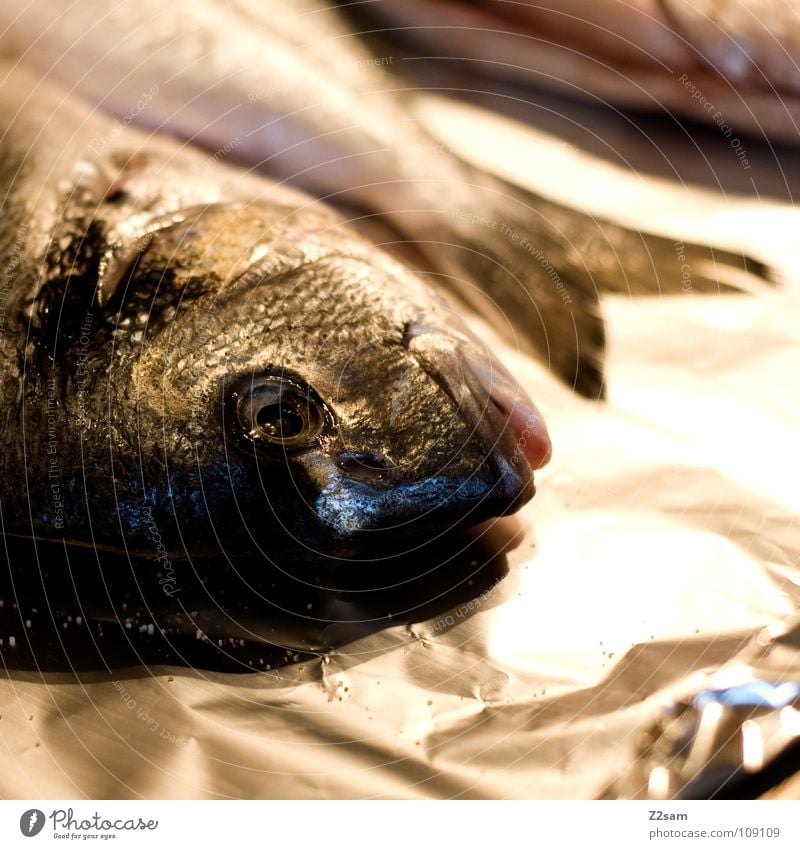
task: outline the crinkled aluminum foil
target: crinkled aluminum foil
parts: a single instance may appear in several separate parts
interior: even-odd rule
[[[242,634],[216,634],[210,618],[203,637],[281,647],[266,672],[239,674],[149,663],[120,669],[40,670],[19,660],[35,629],[18,622],[14,647],[2,646],[6,669],[0,684],[0,739],[5,750],[0,792],[5,797],[485,798],[706,797],[767,789],[782,775],[762,778],[798,740],[800,668],[796,611],[800,605],[800,489],[800,405],[788,381],[800,356],[800,300],[795,286],[750,297],[677,297],[654,300],[609,299],[610,395],[604,406],[583,402],[545,377],[540,366],[496,344],[523,384],[530,385],[555,437],[554,459],[537,477],[539,494],[518,516],[499,522],[478,550],[463,552],[443,579],[443,589],[362,602],[343,594],[314,616],[302,641],[258,610],[241,611]],[[693,194],[683,199],[700,239],[738,217],[754,246],[794,245],[799,220],[792,210],[727,203]],[[531,137],[529,155],[565,165],[553,179],[585,181],[585,163]],[[658,192],[646,186],[636,214],[663,214]],[[7,621],[13,621],[13,599],[5,598]],[[769,241],[759,243],[767,213]],[[148,639],[148,621],[133,626]],[[63,632],[87,626],[72,619]]]

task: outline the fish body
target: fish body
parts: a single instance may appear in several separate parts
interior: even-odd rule
[[[530,468],[543,464],[550,448],[540,414],[420,276],[357,238],[332,211],[284,185],[288,180],[329,201],[341,200],[389,223],[429,259],[435,279],[480,306],[542,357],[559,377],[589,397],[602,395],[604,333],[597,290],[660,292],[681,281],[672,241],[615,226],[519,190],[436,146],[408,109],[410,94],[362,44],[333,6],[313,0],[223,3],[218,0],[97,0],[30,3],[8,0],[0,11],[0,50],[34,75],[6,68],[2,85],[5,251],[9,263],[4,360],[7,430],[14,440],[4,499],[23,532],[47,534],[69,525],[81,540],[142,550],[153,528],[140,515],[149,508],[165,547],[212,551],[351,550],[374,530],[402,526],[410,533],[507,511],[530,495]],[[743,265],[742,256],[686,244],[684,254],[694,268]],[[221,160],[235,157],[282,179],[278,184],[225,166]],[[113,500],[113,508],[91,517],[91,487]],[[211,537],[181,528],[181,516],[213,530]],[[166,139],[167,134],[204,145],[206,155]],[[53,476],[29,475],[19,488],[20,469],[46,467]],[[117,117],[113,123],[82,105],[87,101]],[[720,286],[697,272],[694,289]],[[288,442],[271,430],[296,428]],[[27,321],[24,340],[9,330]],[[49,428],[53,403],[62,422]],[[287,418],[270,423],[268,409]],[[156,132],[141,136],[133,123]],[[68,89],[48,89],[50,78]]]
[[[448,593],[476,573],[469,550],[450,546],[446,531],[513,511],[533,495],[533,471],[550,458],[548,431],[533,403],[431,287],[438,280],[469,302],[493,305],[498,322],[547,362],[557,376],[588,396],[602,395],[603,327],[596,290],[662,291],[679,279],[672,241],[632,232],[536,197],[466,164],[424,132],[409,105],[411,96],[328,5],[309,2],[84,2],[8,3],[0,7],[0,50],[20,67],[0,67],[0,259],[0,425],[4,446],[0,499],[7,564],[2,596],[17,599],[0,618],[3,633],[31,620],[30,663],[70,667],[84,650],[107,669],[111,642],[135,657],[218,664],[201,647],[240,664],[228,647],[254,640],[258,668],[271,662],[265,642],[324,651],[339,640],[327,627],[349,618],[345,631],[401,621],[434,596],[446,610]],[[360,237],[330,208],[286,183],[387,223],[428,261],[425,278]],[[686,257],[699,269],[709,250],[686,244]],[[424,586],[406,594],[407,575],[422,566]],[[279,182],[223,164],[234,161],[268,173]],[[743,258],[714,251],[717,268]],[[350,574],[358,586],[350,595],[339,590]],[[92,618],[85,635],[67,625]],[[21,662],[5,640],[6,662]],[[371,605],[360,582],[369,574]]]
[[[334,211],[293,189],[226,167],[202,152],[118,126],[23,72],[7,70],[0,92],[0,184],[3,200],[3,323],[0,338],[3,417],[2,520],[6,536],[56,541],[144,558],[242,560],[352,558],[389,540],[394,547],[514,510],[533,495],[532,469],[547,461],[550,449],[546,428],[535,406],[446,304],[419,276],[351,231]]]
[[[379,28],[383,35],[421,56],[456,60],[455,66],[473,88],[483,89],[486,83],[476,86],[475,80],[496,80],[547,89],[597,104],[611,104],[618,108],[663,112],[715,125],[730,137],[732,131],[796,146],[800,116],[800,74],[798,70],[800,5],[782,0],[674,2],[667,0],[552,0],[548,2],[526,2],[443,0],[409,0],[403,3],[380,0],[371,4],[341,5],[371,29]]]
[[[326,200],[360,210],[362,217],[388,224],[401,240],[412,244],[441,283],[470,305],[475,306],[524,349],[538,356],[561,380],[590,398],[602,397],[605,336],[597,291],[679,291],[680,277],[672,240],[632,231],[540,198],[466,163],[427,133],[414,114],[412,92],[392,71],[391,58],[373,55],[334,6],[314,0],[226,3],[221,0],[101,0],[34,2],[8,0],[0,11],[0,51],[41,76],[54,79],[116,118],[120,125],[140,124],[152,131],[174,135],[206,148],[214,158],[235,160],[299,186]],[[713,258],[721,277],[727,264],[740,268],[744,258],[689,245],[696,268]],[[695,279],[696,290],[720,287],[717,280]]]

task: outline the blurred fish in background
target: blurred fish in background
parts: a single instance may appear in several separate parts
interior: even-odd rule
[[[574,400],[563,386],[592,401],[604,398],[606,329],[600,299],[605,295],[681,294],[687,267],[693,293],[717,293],[762,286],[776,279],[770,254],[755,256],[732,227],[720,247],[698,234],[690,210],[674,229],[657,227],[655,206],[615,210],[615,189],[609,190],[604,214],[592,210],[599,183],[579,185],[581,196],[569,203],[531,189],[530,173],[547,169],[535,156],[507,164],[502,176],[439,138],[423,118],[426,106],[445,112],[443,96],[479,102],[639,173],[667,176],[713,188],[712,208],[730,192],[790,198],[798,174],[800,4],[794,2],[511,2],[511,0],[6,0],[0,9],[0,55],[21,69],[8,70],[6,84],[6,172],[10,141],[15,143],[20,172],[36,164],[61,200],[75,188],[47,170],[69,152],[62,139],[21,132],[20,113],[35,128],[58,126],[48,118],[66,108],[86,138],[93,163],[106,160],[134,126],[179,142],[156,140],[174,184],[152,178],[169,210],[188,196],[199,209],[208,202],[208,184],[259,170],[345,212],[350,222],[421,272],[432,287],[446,287],[467,306],[494,323],[511,347],[535,355],[562,385],[542,375],[546,398]],[[480,588],[489,593],[505,577],[506,561],[474,548],[453,553],[450,539],[426,540],[420,563],[434,563],[418,598],[376,577],[369,606],[341,584],[335,594],[328,587],[306,586],[283,617],[241,593],[232,571],[212,575],[208,597],[214,602],[198,611],[174,611],[151,623],[138,609],[125,624],[149,635],[162,624],[187,663],[251,668],[297,663],[301,649],[311,658],[364,634],[446,612],[454,599],[474,599],[480,590],[465,574],[483,557],[493,568]],[[780,658],[780,676],[760,656],[744,656],[751,665],[765,667],[742,691],[714,680],[691,688],[655,722],[625,781],[609,786],[608,795],[662,798],[719,794],[720,782],[702,740],[688,769],[675,762],[673,713],[680,719],[680,742],[690,739],[705,707],[723,705],[735,729],[719,726],[719,739],[737,741],[756,701],[767,725],[775,719],[770,686],[792,696],[778,707],[799,706],[796,666],[784,663],[783,645],[774,637],[772,655]],[[400,322],[397,356],[418,352],[426,384],[399,382],[389,393],[382,380],[385,358],[367,360],[352,389],[376,402],[392,423],[408,397],[423,399],[422,385],[448,410],[470,396],[456,378],[466,374],[488,407],[509,455],[523,432],[519,386],[488,358],[450,356],[425,322]],[[592,505],[604,521],[646,501],[639,479],[649,473],[635,450],[630,456],[592,431],[588,451],[580,457],[580,493],[605,490]],[[597,686],[623,695],[604,715],[631,728],[630,706],[666,685],[649,680],[656,663],[665,677],[680,678],[691,660],[662,660],[657,639],[650,637],[655,660],[647,655],[627,680],[603,679]],[[514,510],[532,495],[530,472],[550,460],[549,441],[537,411],[538,449],[530,448],[520,492],[507,493],[480,515],[492,517]],[[609,502],[616,493],[613,472],[606,480],[588,473],[604,444],[619,450],[635,493],[615,515]],[[653,490],[671,490],[679,505],[672,512],[703,523],[706,506],[683,502],[690,488],[682,453],[673,476],[658,468]],[[576,626],[571,594],[586,593],[578,570],[560,547],[549,563],[576,569],[568,591],[553,593],[568,636]],[[347,473],[379,483],[386,505],[397,501],[398,483],[382,467],[345,457]],[[422,407],[407,444],[432,458],[438,422]],[[573,660],[570,649],[535,643],[539,664],[551,660],[558,677],[568,681]],[[400,303],[397,277],[385,281],[372,268],[368,284],[381,298],[381,315]],[[567,493],[552,511],[581,512],[575,483],[561,470],[562,490]],[[117,612],[89,611],[105,628],[106,658],[113,628],[122,624]],[[260,198],[273,185],[273,203],[285,189],[259,177],[242,177]],[[330,237],[330,252],[365,251],[362,241]],[[297,588],[285,574],[268,590],[279,602]],[[621,605],[637,604],[627,580],[609,588]],[[508,390],[492,392],[480,383],[491,365]],[[96,134],[84,105],[116,120]],[[356,505],[355,517],[375,519],[375,493]],[[725,779],[742,771],[739,750],[726,752]],[[208,658],[207,635],[239,657]],[[120,203],[120,193],[104,185],[93,204]],[[493,701],[495,717],[507,717],[512,702]],[[590,406],[569,408],[566,414],[586,422]],[[452,519],[435,512],[427,536]],[[246,528],[268,529],[256,509]],[[43,101],[35,81],[57,83]],[[285,497],[277,499],[294,520],[299,512]],[[59,220],[61,211],[46,196],[47,215]],[[329,311],[299,298],[313,317]],[[555,700],[559,724],[573,717]],[[126,215],[139,197],[134,191],[121,206]],[[132,171],[131,185],[139,186],[147,170]],[[668,570],[642,585],[649,594]],[[340,500],[331,503],[349,534]],[[580,769],[596,767],[603,757],[586,758]],[[477,147],[467,120],[465,146]],[[477,411],[459,429],[487,418]],[[121,628],[117,637],[124,650],[131,648]],[[60,640],[53,655],[72,652]],[[299,639],[297,619],[308,620]]]
[[[581,394],[595,399],[604,395],[605,330],[598,301],[601,290],[646,293],[680,291],[680,266],[675,261],[674,238],[649,233],[646,221],[627,228],[541,197],[468,162],[433,138],[414,113],[414,89],[396,76],[393,66],[364,42],[357,29],[335,6],[315,0],[165,2],[117,0],[54,0],[46,4],[9,0],[0,11],[0,51],[46,78],[57,80],[127,125],[133,123],[204,147],[216,157],[258,168],[300,186],[328,202],[348,205],[370,221],[387,225],[453,293],[485,315],[520,348],[539,357],[553,373]],[[768,278],[768,268],[740,252],[691,243],[690,234],[683,233],[686,259],[698,270],[693,283],[697,291],[718,291],[735,282],[740,271]],[[370,13],[417,7],[379,3],[365,6]],[[459,54],[468,47],[461,29],[454,45]],[[450,21],[460,5],[441,4]],[[417,21],[412,33],[429,32]]]
[[[543,0],[409,0],[401,3],[376,0],[365,4],[343,4],[354,14],[381,26],[382,33],[406,45],[411,53],[449,57],[468,67],[472,79],[493,78],[541,88],[619,108],[664,112],[793,146],[800,141],[800,4],[791,0],[703,0],[682,3],[671,0]]]

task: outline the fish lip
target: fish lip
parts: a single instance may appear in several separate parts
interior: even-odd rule
[[[521,386],[503,366],[487,350],[484,356],[478,356],[474,345],[461,344],[458,351],[468,364],[471,373],[499,411],[504,420],[505,429],[515,437],[515,448],[511,461],[524,457],[532,470],[540,469],[552,459],[552,446],[543,416]]]
[[[500,363],[465,329],[464,333],[451,334],[430,328],[420,321],[406,325],[403,338],[404,345],[454,405],[461,416],[473,430],[473,435],[485,453],[486,461],[493,469],[506,498],[516,500],[519,494],[529,493],[527,500],[533,497],[533,471],[549,461],[552,449],[543,417],[521,387]]]
[[[437,476],[415,481],[397,482],[390,488],[377,487],[369,482],[340,475],[319,494],[315,502],[315,511],[325,527],[328,540],[339,552],[343,549],[361,550],[377,543],[385,547],[395,541],[410,540],[431,540],[452,529],[467,528],[516,512],[535,495],[535,488],[532,473],[521,478],[507,464],[500,475],[488,464],[483,464],[479,470],[464,478],[458,476],[448,479]]]

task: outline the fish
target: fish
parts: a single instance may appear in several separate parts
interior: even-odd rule
[[[312,0],[166,0],[53,0],[47,3],[7,0],[0,10],[0,52],[44,79],[54,80],[115,118],[120,127],[136,125],[204,147],[215,158],[258,170],[350,211],[351,219],[388,225],[398,244],[419,256],[418,268],[471,309],[476,310],[523,351],[537,356],[556,377],[590,400],[605,397],[605,328],[600,303],[600,292],[665,293],[681,291],[680,264],[675,261],[675,239],[623,227],[535,194],[469,163],[429,134],[414,110],[415,93],[392,68],[392,56],[377,55],[334,4]],[[695,269],[694,292],[719,291],[734,271],[770,279],[771,269],[750,257],[683,239],[685,260]]]
[[[345,10],[367,29],[380,29],[384,37],[403,44],[412,54],[454,59],[462,74],[467,70],[473,87],[476,80],[494,79],[536,89],[551,89],[565,96],[629,110],[663,112],[716,126],[730,140],[742,141],[732,134],[741,133],[796,147],[800,117],[800,79],[796,5],[778,0],[760,0],[756,7],[738,0],[702,0],[691,4],[669,0],[558,0],[508,3],[503,0],[410,0],[401,4],[377,0],[368,4],[347,4]],[[736,147],[746,167],[746,151]]]
[[[447,531],[515,511],[534,495],[533,472],[547,462],[552,451],[546,425],[535,404],[453,309],[419,274],[363,239],[334,210],[298,190],[233,168],[194,148],[118,125],[20,69],[8,69],[0,86],[0,188],[3,204],[0,340],[3,443],[0,505],[4,537],[71,548],[83,562],[106,551],[128,559],[144,582],[157,580],[164,596],[176,594],[171,565],[301,563],[341,568],[383,547],[398,552]]]

